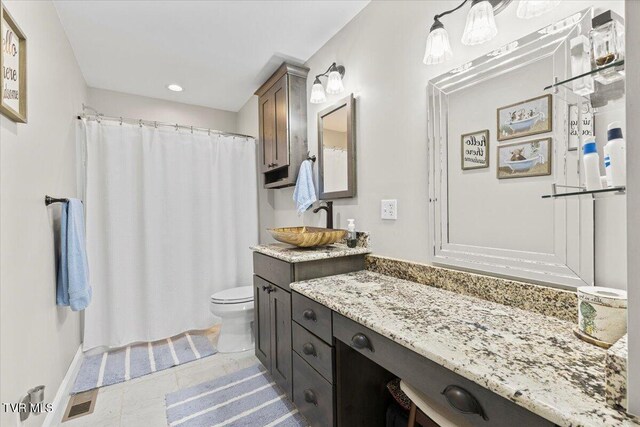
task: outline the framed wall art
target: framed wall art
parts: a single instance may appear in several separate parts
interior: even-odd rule
[[[26,75],[27,67],[26,56],[27,52],[26,37],[17,24],[6,9],[4,4],[0,4],[0,26],[2,34],[2,48],[0,52],[0,67],[2,71],[2,80],[0,90],[0,112],[15,122],[27,123],[27,79]]]
[[[552,131],[552,95],[544,95],[542,96],[530,99],[502,107],[497,109],[497,140],[501,141],[548,132]]]
[[[552,170],[552,138],[542,138],[525,141],[506,144],[498,146],[497,151],[497,162],[498,160],[497,175],[497,179],[518,178],[550,175]]]
[[[461,135],[461,166],[462,170],[486,168],[489,166],[489,130],[483,130],[475,132]]]

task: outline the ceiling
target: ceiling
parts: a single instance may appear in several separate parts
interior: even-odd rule
[[[55,0],[55,5],[87,84],[93,87],[233,111],[238,111],[254,92],[285,59],[295,63],[303,63],[321,47],[362,9],[369,1],[79,1]],[[184,92],[174,93],[165,88],[170,83],[177,83],[184,88]]]

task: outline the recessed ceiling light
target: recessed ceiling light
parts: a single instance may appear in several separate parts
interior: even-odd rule
[[[168,89],[175,92],[179,92],[183,91],[183,89],[180,85],[174,84],[170,84],[167,86],[167,90]]]

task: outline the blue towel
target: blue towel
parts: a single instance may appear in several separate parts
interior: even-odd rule
[[[317,199],[313,181],[312,160],[305,160],[301,164],[293,196],[293,200],[295,201],[298,215],[300,215],[310,208]]]
[[[91,301],[92,291],[89,281],[89,275],[84,234],[84,216],[82,202],[76,199],[71,199],[62,205],[60,227],[60,235],[61,251],[58,268],[56,301],[58,305],[70,306],[73,311],[79,311],[85,309]]]

